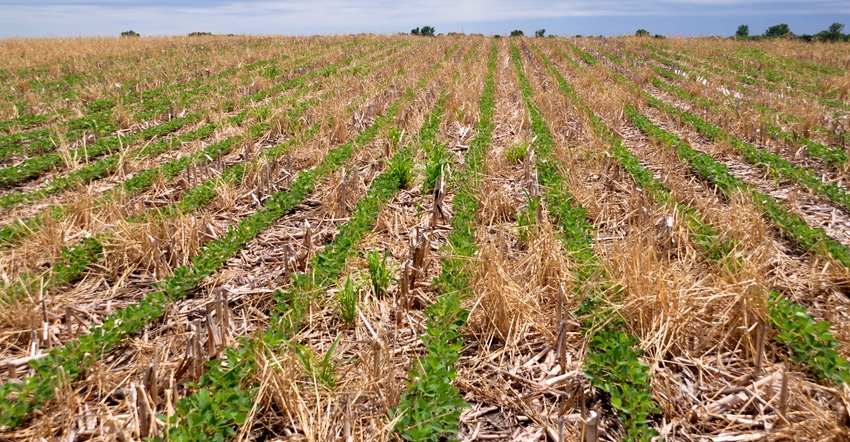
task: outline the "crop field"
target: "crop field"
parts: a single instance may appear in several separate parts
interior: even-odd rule
[[[349,35],[301,37],[208,36],[160,38],[1,40],[0,57],[0,440],[76,441],[93,440],[492,441],[668,441],[850,440],[850,73],[850,45],[781,40],[751,41],[700,39]]]

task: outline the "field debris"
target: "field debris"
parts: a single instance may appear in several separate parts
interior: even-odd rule
[[[847,440],[850,436],[850,163],[846,130],[850,123],[846,44],[670,38],[497,38],[460,34],[431,37],[361,36],[144,38],[126,42],[120,52],[108,38],[85,43],[103,50],[49,51],[55,40],[31,41],[45,53],[39,58],[1,57],[0,152],[0,440],[369,440],[664,441]],[[13,42],[0,42],[0,55],[14,52]]]

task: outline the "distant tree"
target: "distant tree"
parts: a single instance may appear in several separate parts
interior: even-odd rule
[[[204,36],[210,36],[213,34],[209,32],[192,32],[187,35],[191,37]]]
[[[827,30],[820,33],[817,35],[822,35],[824,40],[829,41],[839,41],[843,39],[842,31],[844,27],[844,24],[838,23],[833,23]]]
[[[420,28],[418,27],[415,28],[410,31],[411,36],[412,35],[421,35],[420,32]]]
[[[544,29],[539,29],[535,31],[535,37],[544,37],[546,30]]]
[[[524,32],[521,30],[512,30],[510,34],[511,37],[524,36]]]
[[[749,37],[749,29],[748,25],[743,24],[738,27],[738,28],[735,35],[740,38],[745,38]]]
[[[650,34],[647,30],[643,29],[638,29],[635,34],[635,36],[640,37],[646,37],[650,36]]]
[[[652,36],[656,39],[665,39],[666,37],[662,35],[658,34],[654,34],[656,35]]]
[[[496,34],[495,33],[494,38],[498,39],[502,37],[500,36],[502,35]]]
[[[140,35],[136,32],[132,30],[128,30],[130,31],[125,31],[121,32],[120,36],[123,37],[140,37]]]
[[[420,31],[421,36],[427,36],[434,37],[435,35],[435,28],[431,26],[423,26]]]
[[[790,29],[788,25],[784,23],[772,26],[771,26],[765,31],[764,36],[768,38],[786,37],[791,35]]]

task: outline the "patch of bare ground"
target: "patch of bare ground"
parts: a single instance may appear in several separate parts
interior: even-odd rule
[[[623,137],[623,145],[672,191],[678,202],[694,208],[726,238],[738,239],[737,257],[739,268],[731,269],[705,261],[689,237],[690,233],[669,208],[654,207],[638,188],[631,191],[631,210],[636,213],[624,238],[606,243],[599,241],[597,250],[613,279],[624,287],[621,311],[640,338],[651,367],[653,397],[662,409],[664,419],[657,423],[660,435],[668,440],[689,440],[706,436],[716,440],[812,438],[819,434],[846,434],[842,423],[846,393],[814,381],[811,374],[788,365],[786,349],[769,339],[775,332],[764,327],[767,291],[776,290],[808,306],[814,315],[846,324],[846,303],[833,287],[847,287],[848,273],[835,265],[804,253],[778,236],[744,197],[724,199],[688,172],[688,167],[670,150],[647,139],[625,119],[620,109],[623,102],[636,100],[600,68],[581,73],[547,52],[572,87],[605,123]],[[672,218],[673,230],[659,230],[655,220]],[[594,197],[576,192],[593,214]],[[834,327],[838,339],[847,343],[846,326]],[[623,176],[611,180],[622,186]]]
[[[99,380],[95,385],[87,380],[68,392],[77,402],[77,407],[61,402],[50,405],[50,412],[16,434],[26,438],[33,434],[67,436],[74,428],[73,422],[97,422],[91,436],[109,439],[116,424],[120,424],[129,439],[140,439],[134,386],[142,384],[148,371],[160,380],[162,395],[152,409],[156,412],[170,413],[178,398],[191,392],[184,383],[198,381],[204,360],[222,357],[222,348],[236,343],[236,338],[259,333],[268,323],[273,291],[290,286],[292,272],[307,270],[308,259],[318,253],[333,237],[369,184],[385,167],[388,136],[358,148],[343,169],[325,178],[304,202],[228,260],[223,268],[205,281],[192,296],[175,303],[163,317],[144,331],[105,357],[92,368]],[[359,409],[361,400],[367,402],[361,416],[369,424],[362,427],[365,435],[381,424],[387,408],[373,392],[339,396],[321,393],[312,386],[300,386],[305,370],[288,349],[275,360],[262,361],[282,369],[263,371],[257,380],[269,388],[262,388],[256,415],[250,416],[257,426],[246,425],[246,431],[259,431],[253,437],[299,433],[313,440],[327,440],[334,437],[329,431],[338,427],[343,397]],[[344,361],[355,355],[363,358],[359,363],[341,366],[337,387],[342,391],[361,386],[364,379],[384,375],[382,370],[368,377],[374,346],[362,344],[369,339],[372,324],[402,349],[418,341],[414,329],[396,332],[395,316],[390,309],[394,304],[366,294],[360,305],[368,320],[352,330],[341,326],[335,312],[336,287],[316,294],[301,329],[292,342],[304,342],[315,355],[323,355],[336,335],[344,335],[335,352]],[[345,111],[352,98],[345,94],[326,101],[327,111],[344,123],[342,127],[324,126],[319,136],[296,147],[291,154],[293,170],[305,170],[319,163],[333,146],[344,143],[386,111],[441,54],[434,45],[412,63],[404,76],[384,91],[377,90],[377,80],[362,91],[373,99],[360,105],[353,118]],[[255,211],[270,185],[266,170],[259,167],[236,186],[218,190],[218,196],[211,206],[215,213],[235,220]],[[408,134],[415,133],[440,93],[437,83],[419,93],[396,118],[396,124]],[[400,193],[391,205],[415,210],[420,198],[416,190]],[[387,388],[399,390],[407,370],[399,370],[387,380]],[[387,368],[395,363],[395,356],[407,358],[406,352],[383,348]],[[286,178],[284,171],[277,171],[277,178]],[[146,269],[148,274],[157,272],[155,267]],[[381,213],[396,214],[392,208]],[[285,187],[288,179],[277,184]]]

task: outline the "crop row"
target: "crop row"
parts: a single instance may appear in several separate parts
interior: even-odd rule
[[[739,87],[734,94],[740,96],[747,95],[754,98],[749,105],[764,115],[763,122],[764,128],[772,137],[788,141],[793,141],[798,144],[809,145],[814,143],[805,137],[807,131],[811,130],[837,140],[842,140],[841,132],[838,128],[837,121],[833,121],[833,129],[829,129],[819,124],[820,120],[812,122],[810,117],[804,118],[798,115],[787,113],[781,113],[769,106],[776,101],[768,94],[767,102],[757,103],[758,96],[765,96],[757,91],[749,91],[745,88]],[[706,86],[709,76],[704,72],[691,72],[688,68],[674,63],[662,57],[653,54],[653,58],[671,69],[664,68],[650,64],[650,67],[662,76],[671,81],[687,78]],[[780,122],[794,123],[801,126],[800,132],[786,133],[778,123]],[[700,105],[707,108],[715,108],[707,99],[700,99]],[[811,115],[812,109],[791,108],[791,112],[804,112]],[[732,94],[723,86],[715,89],[725,95]],[[719,73],[721,81],[732,74],[721,71]],[[818,150],[822,147],[814,145],[809,150]],[[660,82],[660,80],[653,80],[653,83]],[[825,115],[822,119],[828,121]],[[778,124],[771,124],[774,120]]]
[[[61,153],[49,153],[26,159],[19,164],[0,169],[0,186],[7,186],[25,181],[62,165],[68,157],[87,163],[91,160],[102,155],[122,150],[127,146],[159,137],[172,132],[189,124],[203,121],[212,109],[202,109],[149,128],[134,134],[123,136],[119,135],[100,138],[90,145],[83,142],[84,146]],[[299,75],[299,79],[282,82],[268,90],[255,93],[242,99],[242,104],[252,103],[278,91],[285,90],[304,77]],[[118,156],[114,155],[107,158],[85,166],[74,172],[84,179],[93,173],[88,170],[105,170],[103,162],[116,163]],[[132,156],[138,158],[157,153],[164,148],[164,140],[156,150],[146,146],[131,152]],[[42,141],[45,146],[56,146],[63,141],[49,138]],[[80,180],[71,179],[71,184],[61,184],[52,187],[61,189],[73,184],[77,184]],[[197,91],[199,98],[206,96],[205,87]],[[304,60],[313,58],[312,54]],[[155,99],[147,103],[156,103]],[[11,203],[6,203],[4,207],[8,207]]]
[[[371,230],[381,207],[399,190],[408,186],[415,146],[427,143],[424,132],[434,132],[441,118],[441,103],[445,98],[444,94],[422,126],[418,142],[411,142],[395,152],[385,171],[373,180],[364,198],[358,201],[348,221],[340,227],[332,242],[311,260],[309,273],[293,275],[293,286],[285,290],[279,288],[274,297],[273,321],[259,343],[247,337],[228,353],[227,365],[211,364],[201,380],[197,391],[178,402],[177,411],[164,434],[167,440],[211,440],[235,435],[234,426],[242,425],[254,403],[258,388],[249,381],[257,371],[255,353],[278,348],[290,348],[287,342],[298,329],[305,306],[311,302],[311,294],[319,293],[336,283],[346,267],[346,263],[358,250],[357,246],[365,234]],[[351,156],[355,147],[368,144],[377,134],[377,129],[389,123],[404,102],[412,100],[416,90],[422,88],[436,73],[443,63],[439,63],[421,78],[415,87],[408,90],[401,99],[355,140],[340,148],[336,152],[345,152],[319,168],[310,190],[319,179],[340,167]],[[448,51],[443,60],[447,59],[453,51]]]
[[[824,321],[817,321],[801,306],[775,292],[771,292],[768,301],[767,313],[771,324],[780,333],[775,337],[790,349],[796,362],[810,366],[818,377],[830,380],[839,384],[846,381],[850,373],[850,364],[837,353],[838,344],[829,329],[831,323]],[[717,244],[722,244],[717,229],[703,220],[700,214],[692,209],[681,206],[676,202],[671,192],[646,169],[622,144],[622,139],[613,133],[590,109],[585,107],[593,128],[604,138],[608,140],[614,154],[638,185],[649,192],[660,205],[675,204],[679,212],[689,220],[695,242],[701,245],[706,256],[711,260],[730,259],[735,245],[729,243],[717,249]],[[629,117],[642,130],[679,153],[682,148],[681,141],[651,123],[628,104],[626,110]],[[581,100],[570,90],[568,93],[576,103]],[[726,267],[735,271],[734,261]],[[559,76],[559,83],[564,80]]]
[[[626,110],[627,114],[640,129],[652,135],[658,133],[660,141],[676,146],[676,152],[690,163],[697,173],[704,177],[730,196],[738,189],[753,195],[760,208],[767,218],[776,224],[805,248],[825,256],[831,257],[846,267],[850,264],[850,250],[830,237],[821,229],[810,228],[803,220],[784,209],[781,204],[769,196],[757,191],[730,173],[728,167],[718,162],[708,155],[695,151],[673,135],[657,127],[628,104]],[[719,137],[722,133],[731,144],[737,143],[739,149],[746,149],[753,159],[758,158],[758,163],[773,167],[777,171],[782,171],[787,177],[799,179],[803,182],[809,182],[812,178],[810,170],[789,164],[780,158],[749,145],[692,115],[688,114],[687,118],[700,125],[697,129],[706,136]],[[844,201],[846,191],[834,184],[825,185],[815,177],[819,184],[810,183],[814,188],[839,200],[839,204]],[[683,119],[686,114],[641,90],[642,97],[652,106],[678,115]],[[637,88],[624,77],[615,73],[616,80],[630,87]],[[684,144],[687,148],[681,149]]]
[[[44,78],[51,73],[20,73],[25,79],[25,89],[19,94],[34,94],[41,91],[35,99],[43,103],[49,103],[56,109],[54,114],[24,114],[12,119],[0,122],[0,132],[27,129],[47,123],[74,126],[97,114],[113,109],[120,103],[142,102],[142,108],[155,109],[147,103],[160,105],[163,97],[172,96],[174,91],[179,91],[181,96],[192,94],[191,90],[203,84],[234,76],[233,74],[265,67],[271,62],[290,58],[290,53],[296,46],[287,47],[270,41],[263,42],[258,40],[254,46],[264,50],[254,55],[246,51],[245,42],[235,41],[217,42],[215,50],[192,51],[191,55],[179,54],[172,50],[164,51],[139,69],[139,58],[146,56],[132,55],[118,61],[115,57],[97,63],[85,72],[66,73],[61,79],[53,81]],[[233,57],[246,57],[249,61],[264,53],[285,52],[272,58],[267,57],[256,62],[251,62],[240,68],[233,67]],[[182,76],[175,76],[175,82],[166,84],[161,71],[167,67],[172,72],[183,70],[188,73],[189,80],[183,80]],[[69,106],[77,107],[83,118],[76,117],[70,121],[61,122],[61,118],[73,115]],[[44,130],[29,131],[29,136],[15,138],[25,139],[49,134]],[[146,70],[158,71],[154,80],[140,78]],[[311,52],[312,48],[291,55],[295,57],[303,57]],[[89,98],[93,93],[90,89],[100,89],[96,99]],[[85,89],[85,97],[80,104],[78,93]],[[144,90],[142,84],[152,83],[155,87]],[[128,74],[138,80],[128,82]],[[222,63],[231,63],[222,70]],[[275,71],[273,67],[265,70],[271,72]],[[133,71],[126,71],[128,67],[133,67]],[[124,72],[114,68],[124,68]]]
[[[684,220],[693,233],[695,242],[700,245],[706,255],[713,261],[721,261],[730,254],[735,244],[728,240],[721,239],[716,229],[703,221],[698,211],[685,205],[677,204],[671,191],[653,176],[627,148],[622,145],[622,138],[615,134],[583,101],[575,92],[561,75],[550,65],[550,69],[556,77],[562,90],[570,99],[574,103],[581,108],[589,120],[591,129],[610,146],[612,154],[632,177],[637,185],[651,196],[659,206],[674,205],[680,220]],[[592,55],[585,53],[587,57],[596,61]]]
[[[672,134],[657,127],[632,107],[627,105],[626,112],[635,125],[648,134],[671,148],[687,161],[694,171],[723,191],[727,196],[732,197],[735,191],[741,191],[752,195],[755,202],[766,218],[778,226],[807,249],[834,259],[845,267],[850,267],[849,257],[847,248],[826,237],[822,230],[810,228],[804,221],[784,210],[781,205],[770,197],[754,190],[730,174],[727,168],[709,156],[696,151]],[[811,317],[803,314],[799,307],[794,306],[787,300],[773,293],[771,301],[775,304],[771,314],[772,321],[784,333],[794,333],[793,337],[784,335],[779,338],[796,351],[798,361],[811,364],[819,376],[839,381],[846,379],[848,366],[847,362],[837,356],[834,340],[828,330],[829,324],[822,322],[815,324]],[[813,352],[817,357],[811,358]]]
[[[171,276],[155,286],[154,290],[135,305],[131,305],[105,320],[102,326],[93,328],[90,333],[51,352],[50,356],[34,363],[36,375],[25,379],[22,383],[10,381],[0,387],[0,396],[3,400],[4,413],[0,425],[14,425],[33,409],[53,397],[53,382],[57,379],[77,379],[86,362],[85,354],[103,354],[148,323],[162,314],[170,303],[183,297],[220,266],[227,258],[277,219],[297,205],[312,189],[318,179],[341,165],[359,144],[375,136],[378,126],[374,124],[352,141],[331,151],[322,164],[313,169],[299,173],[289,190],[273,193],[264,203],[264,208],[244,219],[228,231],[226,235],[205,245],[200,255],[193,258],[191,265],[176,268]],[[390,115],[398,109],[399,102],[389,111]]]
[[[7,291],[13,298],[16,294],[31,293],[36,283],[43,290],[74,280],[85,269],[89,262],[97,260],[102,250],[102,235],[96,235],[88,238],[78,246],[64,248],[59,262],[51,269],[40,275],[22,275],[20,285],[9,287]],[[247,128],[248,135],[235,136],[208,146],[201,151],[147,170],[126,181],[119,190],[123,195],[135,193],[150,185],[161,174],[170,178],[176,176],[190,164],[205,161],[209,158],[218,158],[241,144],[244,138],[255,139],[272,127],[270,121]],[[238,181],[248,166],[243,163],[220,170],[220,177],[204,181],[186,192],[180,200],[167,207],[157,210],[156,216],[161,217],[188,213],[208,203],[214,197],[216,185]],[[321,98],[304,101],[285,113],[285,121],[297,122],[308,108],[320,102]],[[285,143],[265,153],[261,156],[273,159],[284,155],[288,146],[299,140],[291,139]],[[344,64],[340,63],[326,67],[318,72],[329,74],[341,68]],[[305,91],[303,87],[297,89],[287,100],[297,101],[299,96]],[[116,198],[114,193],[103,198],[103,204],[107,204]],[[315,131],[315,127],[305,134]],[[141,219],[151,218],[144,215]],[[56,215],[58,209],[51,212]]]
[[[806,249],[834,259],[846,267],[850,268],[850,251],[844,246],[831,238],[821,229],[812,228],[803,220],[784,209],[781,204],[771,197],[755,190],[738,178],[734,177],[729,171],[728,167],[718,162],[708,155],[693,150],[679,139],[671,134],[664,132],[658,132],[660,139],[676,147],[681,156],[690,162],[693,168],[702,176],[709,180],[730,196],[737,190],[742,190],[746,193],[752,194],[766,218],[773,222]],[[651,134],[656,132],[645,118],[636,114],[633,108],[627,107],[627,112],[633,119],[635,124]],[[662,108],[665,104],[652,97],[646,97],[650,104]]]
[[[787,114],[780,114],[769,107],[777,105],[787,108],[786,112],[798,113],[803,112],[806,116],[802,125],[801,134],[794,132],[793,140],[797,145],[809,142],[800,138],[807,131],[809,126],[817,132],[835,139],[841,139],[837,130],[836,121],[833,122],[833,131],[819,125],[820,119],[813,121],[811,107],[803,108],[795,107],[793,101],[789,101],[785,91],[777,97],[778,93],[774,92],[765,92],[755,88],[741,86],[746,85],[754,86],[758,84],[753,78],[733,72],[725,71],[715,66],[697,61],[690,61],[690,65],[697,65],[717,74],[719,78],[715,79],[722,85],[716,89],[726,95],[731,95],[739,99],[746,95],[752,98],[750,105],[765,114],[764,125],[760,130],[771,132],[772,136],[782,135],[787,141],[788,136],[772,129],[772,127],[779,127],[769,123],[779,117],[781,121],[798,122],[802,119],[799,115]],[[708,85],[707,80],[712,77],[706,71],[692,70],[663,56],[656,52],[650,52],[647,56],[663,66],[658,66],[652,63],[646,63],[650,68],[669,80],[682,80],[688,77],[697,84]],[[628,58],[631,63],[643,65],[643,61],[632,54],[636,50],[623,48],[622,54]],[[666,54],[678,60],[685,60],[680,54]],[[740,84],[730,84],[727,78],[736,78]],[[835,101],[822,98],[815,96],[820,101]],[[757,98],[761,98],[762,104],[757,103]],[[737,106],[741,103],[737,103],[735,110],[737,116]]]
[[[283,61],[287,57],[280,57],[275,59],[268,59],[241,68],[230,68],[207,77],[202,77],[186,82],[165,86],[142,92],[131,92],[119,98],[96,100],[86,106],[81,116],[50,127],[8,134],[0,137],[0,157],[5,158],[10,154],[26,152],[36,154],[54,149],[63,140],[50,134],[59,133],[66,140],[74,140],[83,135],[83,131],[89,131],[96,137],[107,135],[117,129],[114,108],[122,103],[122,111],[131,113],[140,122],[160,117],[176,107],[182,107],[201,97],[211,94],[227,95],[224,90],[218,91],[221,87],[233,82],[239,83],[243,80],[251,78],[253,71],[268,64]],[[317,54],[308,50],[300,53],[298,59],[288,61],[285,65],[295,67],[316,58]],[[134,106],[125,105],[136,102]]]
[[[732,74],[743,83],[762,86],[774,92],[787,92],[789,87],[792,92],[797,95],[805,93],[826,107],[843,110],[849,110],[850,106],[836,99],[837,90],[831,89],[825,92],[821,90],[819,76],[814,76],[805,84],[800,83],[798,79],[806,76],[784,74],[776,70],[766,69],[761,70],[755,69],[733,59],[725,58],[721,61],[713,60],[727,65],[732,70]],[[652,53],[653,58],[671,67],[680,68],[676,63],[664,57],[666,55],[681,61],[691,61],[686,57],[679,54],[666,53],[651,46],[646,46]],[[763,81],[757,82],[760,77]]]
[[[322,121],[309,126],[298,136],[267,150],[249,162],[243,162],[218,168],[217,176],[202,182],[182,195],[180,199],[155,211],[149,211],[139,214],[127,221],[132,222],[145,222],[189,213],[208,204],[216,195],[217,188],[239,182],[247,171],[263,160],[276,161],[282,158],[289,150],[291,146],[304,142],[317,133],[319,127],[326,122]],[[90,263],[97,261],[102,257],[103,244],[108,241],[110,233],[102,233],[87,238],[75,247],[68,247],[64,249],[58,261],[47,271],[38,275],[22,275],[20,281],[7,287],[6,295],[13,298],[36,290],[43,291],[74,280],[80,276]],[[284,123],[293,124],[300,120],[306,111],[338,91],[328,91],[323,96],[304,101],[284,114]],[[216,154],[221,154],[223,149],[241,145],[242,136],[237,136],[208,147],[203,151],[192,156],[190,160],[201,161]],[[270,123],[266,122],[250,128],[251,135],[250,139],[255,139],[263,132],[269,129]],[[301,94],[296,93],[294,98]]]
[[[583,319],[588,348],[584,370],[592,385],[610,395],[610,404],[617,412],[629,440],[648,440],[654,433],[649,424],[649,416],[658,409],[650,394],[648,366],[638,359],[643,353],[637,346],[639,339],[627,331],[622,322],[613,318],[612,313],[602,302],[601,296],[608,287],[599,286],[582,300],[579,315]],[[536,149],[540,183],[544,186],[547,205],[558,226],[564,247],[573,254],[576,267],[574,275],[578,281],[584,282],[594,277],[604,286],[608,277],[597,273],[602,271],[599,259],[593,250],[593,227],[587,220],[587,211],[573,197],[563,177],[554,152],[555,144],[548,126],[534,104],[532,88],[522,71],[519,49],[512,47],[512,58],[520,79],[520,87],[531,114],[531,128],[536,137]],[[566,83],[559,81],[559,87],[566,93],[572,92]],[[551,64],[547,63],[550,72],[556,72]]]
[[[832,324],[824,321],[818,321],[802,307],[787,298],[772,292],[767,300],[767,319],[778,333],[773,337],[789,350],[792,360],[810,368],[818,377],[839,383],[844,382],[848,374],[847,361],[839,355],[837,342],[829,330]],[[653,178],[651,173],[641,166],[637,159],[619,145],[618,138],[609,133],[605,138],[612,140],[609,144],[614,144],[613,154],[633,177],[638,185],[656,195],[656,200],[663,205],[663,200],[668,200],[669,191]],[[730,256],[724,259],[729,265],[723,266],[729,271],[737,271],[736,258]],[[717,229],[698,218],[704,229],[716,235]],[[690,231],[697,243],[702,242],[698,239],[706,232]],[[708,258],[713,260],[713,254],[703,246],[703,250]],[[671,150],[680,153],[681,145],[674,145]],[[590,116],[591,126],[595,126],[594,117]],[[727,244],[736,248],[734,241]],[[731,251],[728,247],[724,247],[727,253]],[[697,218],[700,214],[692,212]],[[663,197],[659,199],[658,191]],[[680,215],[683,210],[678,207]]]
[[[788,162],[780,156],[750,144],[690,113],[682,111],[660,100],[651,100],[653,105],[690,124],[700,133],[712,141],[724,141],[736,149],[749,161],[754,164],[763,166],[772,173],[792,180],[813,192],[827,197],[832,201],[846,210],[850,210],[850,194],[842,187],[834,183],[826,184],[821,176],[811,169]]]
[[[163,164],[156,168],[143,171],[123,184],[130,186],[119,190],[138,192],[148,185],[162,173],[171,179],[192,163],[209,161],[210,158],[217,158],[240,145],[242,141],[256,139],[271,128],[272,122],[267,121],[247,128],[248,134],[231,137],[225,140],[210,145],[200,152]],[[163,208],[158,209],[152,217],[150,211],[136,216],[136,220],[150,220],[153,216],[162,217],[188,213],[208,203],[215,194],[214,190],[217,185],[235,182],[250,165],[261,159],[256,157],[250,164],[240,163],[233,165],[216,164],[218,177],[204,181],[185,192],[179,200]],[[97,254],[90,253],[93,249],[89,243],[100,244],[96,237],[91,237],[78,247],[68,248],[63,252],[63,257],[75,257],[71,260],[63,259],[53,270],[53,275],[49,272],[33,279],[39,279],[39,285],[44,286],[44,281],[65,282],[77,275],[91,261],[97,259]],[[306,111],[320,102],[324,98],[331,96],[336,91],[328,91],[321,97],[305,100],[282,115],[282,123],[295,125]],[[264,152],[260,157],[273,159],[286,153],[289,146],[294,144],[313,133],[320,123],[315,123],[302,134],[301,139],[294,138]],[[292,96],[280,102],[288,104],[296,104],[299,98],[306,90],[303,86],[294,90]],[[345,64],[338,64],[326,67],[317,72],[309,73],[307,75],[329,74],[341,68]],[[101,199],[100,205],[108,205],[119,196],[114,192]],[[100,250],[99,246],[93,250]]]
[[[421,337],[426,354],[413,364],[409,375],[410,383],[399,404],[390,414],[390,418],[396,421],[395,428],[405,440],[437,440],[445,434],[456,434],[459,428],[459,418],[461,410],[466,404],[457,389],[451,383],[457,374],[454,364],[458,361],[463,344],[460,334],[460,328],[465,323],[468,313],[461,306],[461,302],[472,294],[469,284],[471,280],[470,270],[466,264],[467,260],[473,256],[478,248],[475,239],[475,219],[478,204],[476,200],[478,193],[476,176],[483,172],[483,164],[493,130],[493,122],[496,62],[498,51],[496,44],[491,44],[487,74],[479,105],[479,118],[476,137],[472,141],[464,158],[465,168],[453,176],[451,187],[457,189],[454,198],[454,216],[451,220],[452,232],[449,236],[447,247],[451,247],[452,254],[443,258],[441,273],[433,283],[439,288],[440,296],[425,312],[426,331]],[[434,126],[430,131],[432,139],[436,134]]]
[[[237,114],[220,122],[213,122],[186,134],[149,144],[138,150],[109,157],[84,167],[65,177],[54,179],[47,187],[26,193],[13,193],[0,197],[0,205],[6,206],[25,201],[32,202],[70,187],[83,181],[89,181],[105,176],[113,171],[128,155],[135,160],[148,156],[158,154],[187,142],[204,138],[214,133],[217,128],[233,124],[241,124],[251,113],[253,108],[246,108]],[[116,189],[101,198],[102,202],[97,205],[107,204],[121,197],[131,196],[150,186],[153,179],[161,174],[169,179],[181,172],[189,165],[205,158],[217,158],[238,144],[240,137],[232,137],[207,147],[203,152],[167,162],[153,169],[147,169],[120,184]],[[294,93],[277,99],[261,108],[268,110],[270,106],[297,101],[298,97],[316,86],[308,83],[309,79],[327,77],[341,67],[352,63],[356,59],[350,56],[344,60],[294,78],[275,87],[281,90],[294,89]],[[0,244],[16,240],[31,232],[40,223],[39,219],[43,214],[19,221],[0,229]],[[268,122],[247,130],[253,140],[269,126]],[[50,216],[58,220],[68,208],[54,206],[50,211]]]
[[[840,167],[848,161],[850,157],[845,149],[822,144],[814,141],[806,136],[799,136],[784,130],[781,126],[765,123],[762,127],[770,137],[782,142],[791,142],[801,145],[810,157],[834,167]],[[709,99],[695,96],[683,89],[656,77],[651,80],[652,85],[657,87],[691,103],[697,104],[706,109],[721,112],[720,106]],[[762,106],[757,106],[763,111],[773,111]],[[776,115],[775,110],[767,117]]]

